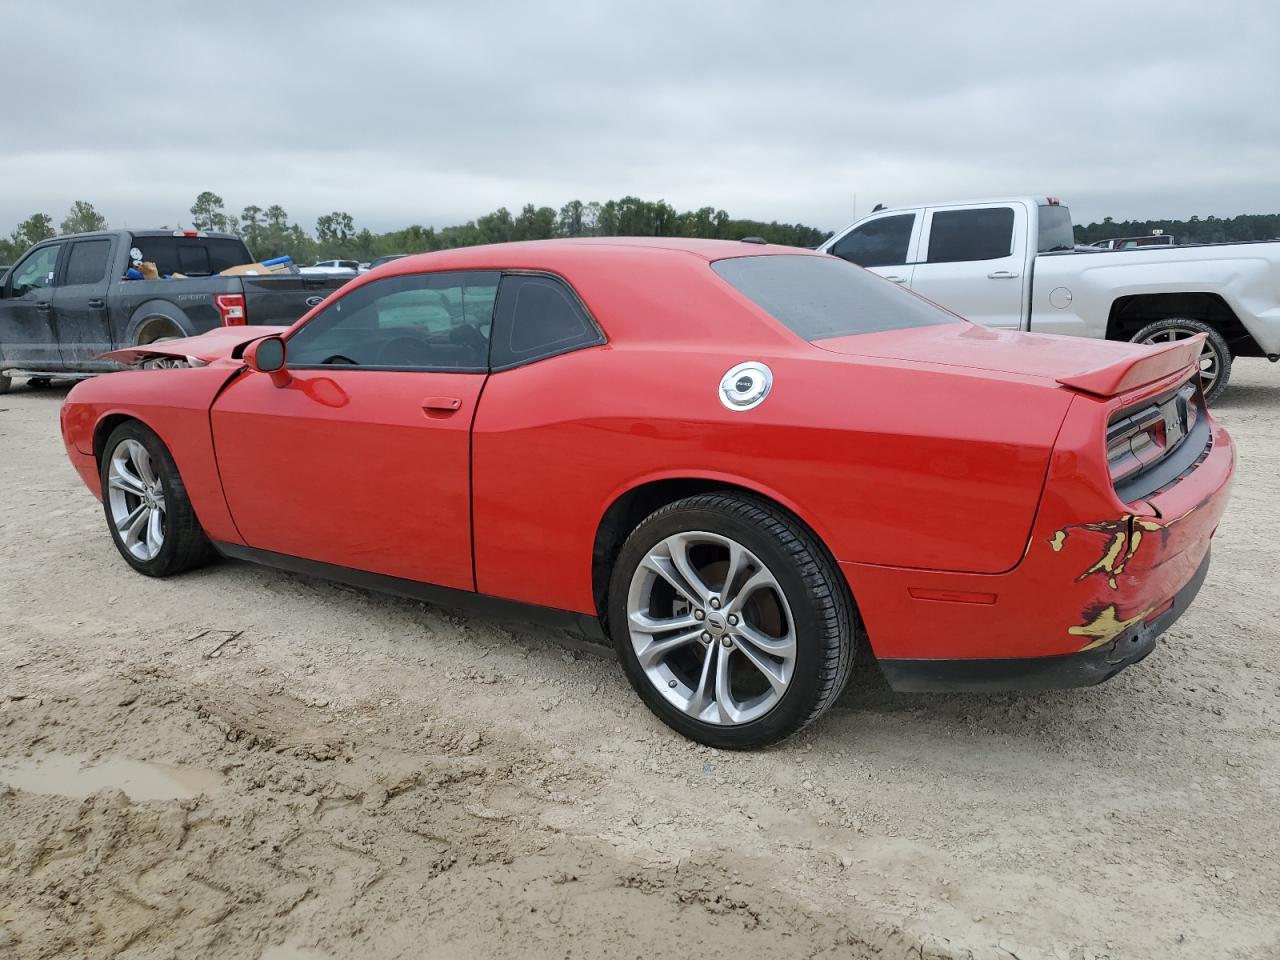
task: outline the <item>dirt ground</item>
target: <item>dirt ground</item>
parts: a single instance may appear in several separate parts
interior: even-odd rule
[[[20,384],[0,404],[0,957],[134,958],[605,957],[1021,958],[1278,958],[1280,946],[1280,368],[1249,360],[1216,411],[1239,440],[1240,474],[1201,597],[1146,661],[1099,688],[1041,695],[892,695],[872,666],[861,668],[835,710],[800,736],[761,754],[730,754],[689,744],[660,725],[634,696],[613,660],[549,631],[473,617],[233,562],[162,582],[135,575],[114,552],[99,508],[66,461],[56,425],[63,389],[33,391]]]

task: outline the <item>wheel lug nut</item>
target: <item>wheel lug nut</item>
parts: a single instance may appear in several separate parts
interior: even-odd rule
[[[735,626],[739,623],[739,618],[735,615],[728,615],[727,622],[731,625]]]
[[[702,637],[703,641],[708,641],[712,638],[709,632],[703,632]]]
[[[732,642],[731,638],[727,636],[721,637],[721,642],[722,646],[727,648],[731,646]]]
[[[677,680],[671,679],[668,683],[669,688],[675,688],[677,684]]]
[[[710,600],[710,604],[713,609],[719,609],[721,604],[719,599],[714,597]]]
[[[705,617],[705,612],[699,609],[694,611],[694,616],[695,620],[702,621]]]

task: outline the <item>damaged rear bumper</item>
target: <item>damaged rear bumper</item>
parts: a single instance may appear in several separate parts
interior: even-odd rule
[[[886,679],[894,690],[904,692],[966,692],[1035,691],[1091,686],[1109,679],[1128,666],[1142,660],[1154,649],[1157,638],[1179,618],[1196,597],[1208,571],[1210,557],[1207,553],[1193,577],[1174,597],[1171,605],[1161,613],[1126,629],[1109,642],[1074,653],[1054,656],[1006,658],[934,659],[883,658],[878,661]]]

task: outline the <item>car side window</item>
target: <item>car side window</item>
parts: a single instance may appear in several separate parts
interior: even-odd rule
[[[71,245],[62,284],[66,286],[98,284],[106,278],[111,242],[108,238],[77,242]]]
[[[490,359],[492,369],[501,370],[605,342],[601,332],[571,289],[559,278],[540,274],[510,274],[503,277],[494,313],[494,330]]]
[[[903,264],[907,262],[911,235],[916,215],[912,213],[882,217],[865,223],[851,231],[835,243],[830,251],[834,255],[864,267],[876,267]]]
[[[930,226],[927,263],[958,262],[1000,259],[1008,256],[1012,253],[1015,216],[1012,207],[996,207],[933,212]]]
[[[289,366],[302,367],[345,365],[391,369],[471,372],[487,370],[490,331],[500,275],[496,272],[468,272],[401,275],[365,284],[336,299],[288,339]]]
[[[12,297],[20,297],[34,290],[48,287],[52,285],[62,244],[52,244],[33,251],[12,270]]]

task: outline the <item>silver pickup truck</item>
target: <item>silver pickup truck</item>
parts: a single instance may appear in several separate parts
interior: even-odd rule
[[[1075,247],[1069,210],[1054,198],[1018,198],[934,204],[879,210],[836,233],[820,249],[865,267],[973,321],[993,327],[1151,343],[1207,334],[1201,363],[1206,398],[1215,399],[1228,384],[1233,358],[1259,357],[1280,361],[1280,241],[1174,246],[1150,246],[1109,251]]]

